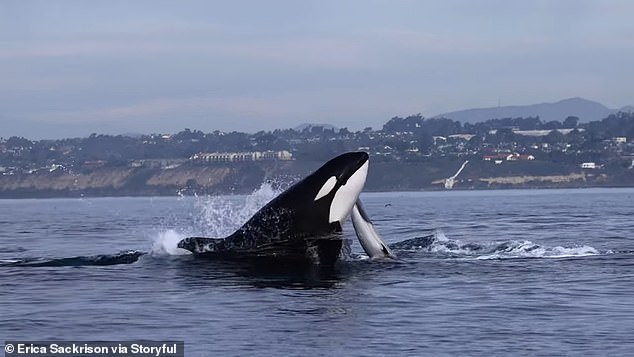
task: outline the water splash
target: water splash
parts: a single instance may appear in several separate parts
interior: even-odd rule
[[[271,183],[265,182],[256,190],[252,194],[245,196],[212,196],[198,197],[195,204],[194,225],[200,235],[211,237],[224,237],[232,233],[244,223],[263,206],[280,193],[280,191],[275,189]]]
[[[246,196],[194,196],[193,210],[189,220],[171,223],[169,228],[165,228],[150,237],[152,255],[182,255],[191,253],[177,247],[178,242],[184,238],[191,236],[218,237],[224,237],[232,233],[241,226],[264,205],[281,193],[281,189],[275,187],[276,183],[266,182],[251,194]]]
[[[159,232],[157,236],[152,240],[151,255],[155,256],[174,255],[183,255],[192,254],[188,251],[183,249],[178,248],[177,245],[179,241],[187,237],[187,235],[176,231],[177,230],[169,229],[168,230]]]

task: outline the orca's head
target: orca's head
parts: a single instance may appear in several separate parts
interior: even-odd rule
[[[313,202],[320,204],[327,204],[329,207],[329,223],[337,222],[341,222],[349,215],[363,188],[365,183],[368,170],[368,154],[364,152],[350,152],[337,156],[329,161],[311,175],[308,181],[310,181],[314,191]]]

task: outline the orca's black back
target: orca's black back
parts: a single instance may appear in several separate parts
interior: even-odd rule
[[[264,254],[267,249],[275,247],[276,251],[285,246],[293,251],[302,252],[318,247],[316,252],[320,252],[324,259],[329,260],[336,251],[335,259],[341,252],[341,238],[336,234],[341,232],[341,226],[339,222],[329,223],[329,213],[332,197],[328,197],[315,201],[314,199],[325,181],[316,172],[297,183],[275,198],[257,212],[240,228],[226,239],[226,244],[235,250],[262,251]],[[318,238],[328,237],[325,242]],[[277,255],[284,255],[277,251]]]
[[[181,241],[182,247],[199,254],[227,257],[260,257],[276,259],[308,259],[324,264],[330,264],[337,260],[341,253],[342,248],[341,223],[337,220],[331,223],[331,206],[338,191],[356,171],[369,160],[366,152],[352,152],[343,154],[329,161],[312,174],[295,184],[272,200],[250,218],[242,227],[219,243],[215,239],[197,238]]]

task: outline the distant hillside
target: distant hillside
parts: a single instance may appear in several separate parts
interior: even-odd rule
[[[539,116],[542,121],[562,121],[569,116],[576,116],[583,122],[602,119],[619,110],[610,109],[600,103],[577,97],[566,99],[553,103],[547,103],[519,106],[506,106],[463,110],[442,114],[437,116],[465,122],[474,123],[494,119]]]
[[[630,105],[626,106],[625,106],[619,109],[619,111],[627,113],[633,113],[634,111],[634,106]]]

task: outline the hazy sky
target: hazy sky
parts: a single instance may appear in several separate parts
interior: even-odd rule
[[[177,132],[183,129],[254,131],[293,127],[305,122],[328,123],[356,130],[368,126],[378,128],[393,116],[420,113],[426,116],[467,108],[555,101],[579,95],[615,108],[634,103],[634,1],[480,0],[401,1],[397,0],[311,1],[290,0],[242,1],[50,1],[0,0],[0,137],[58,138],[103,133],[142,133]]]

